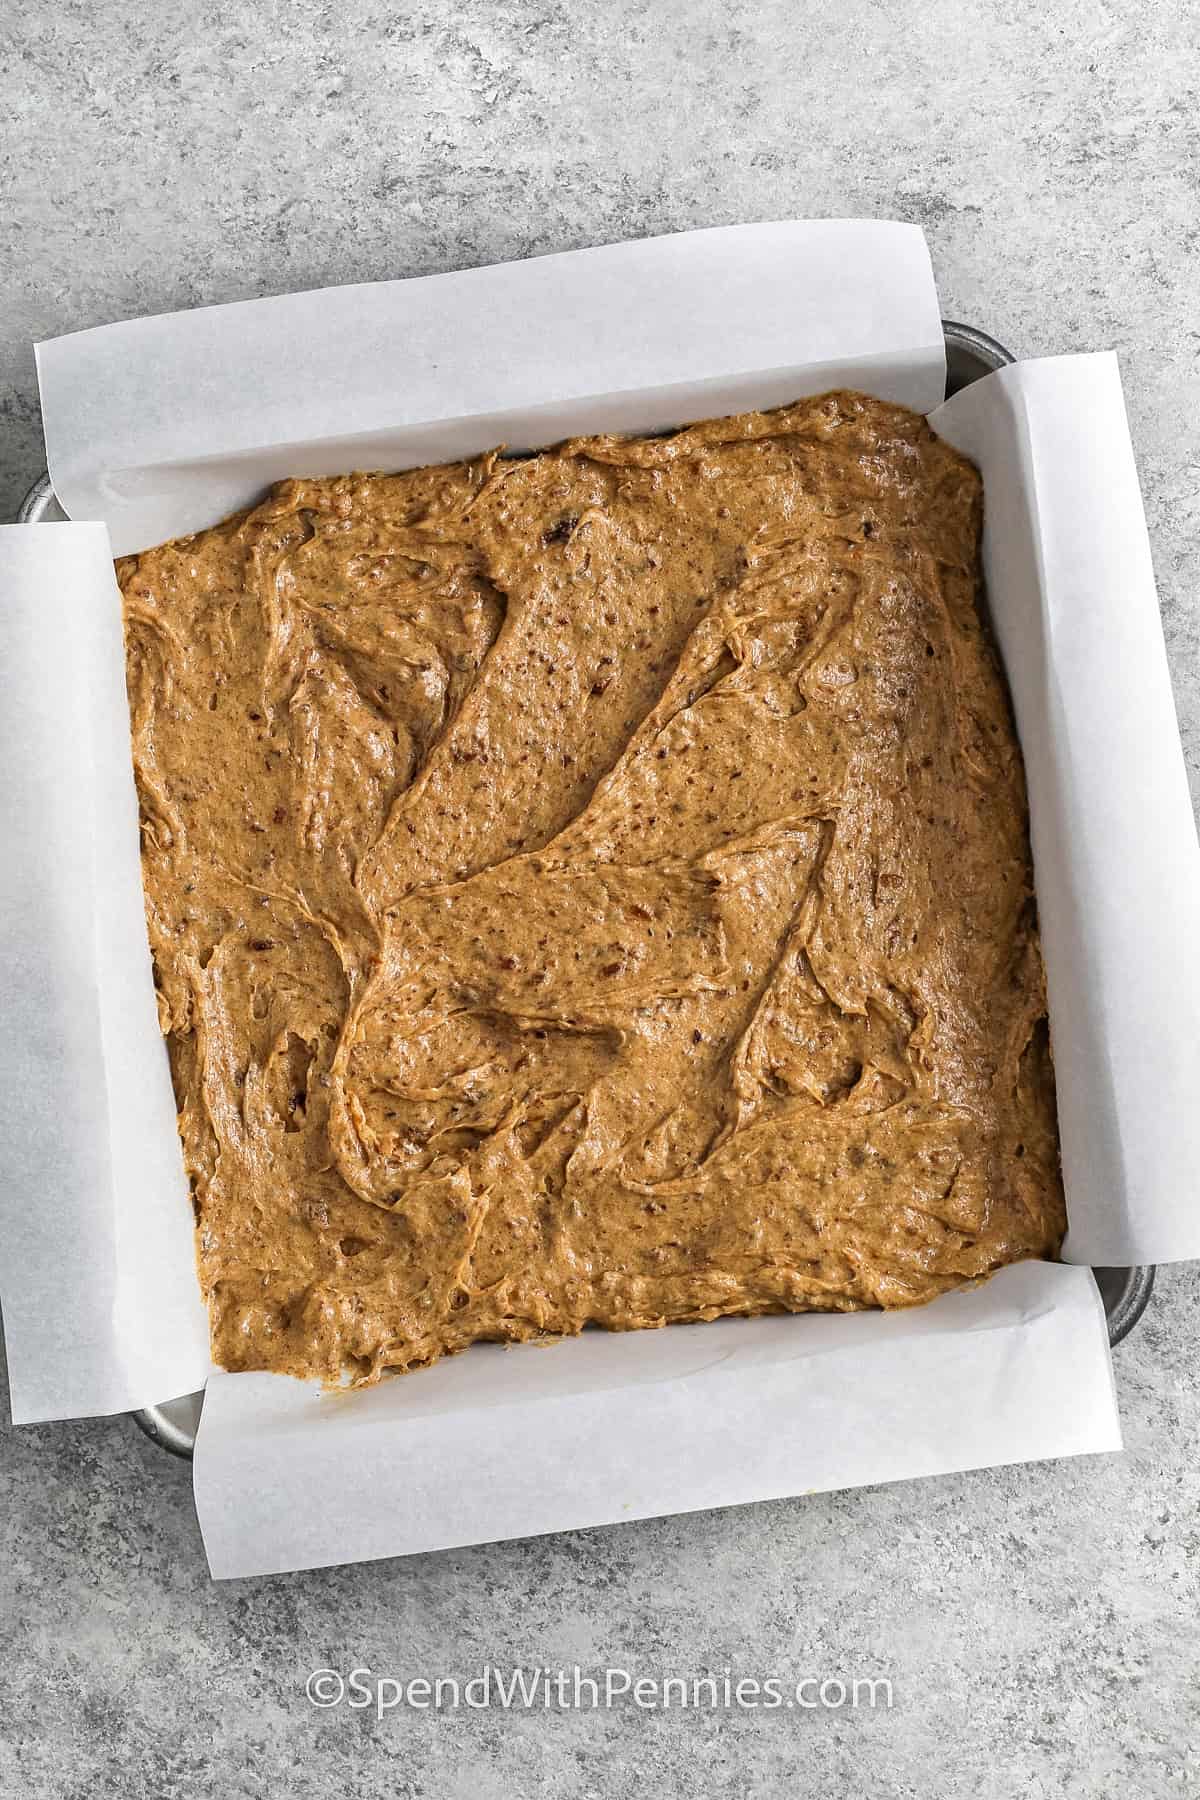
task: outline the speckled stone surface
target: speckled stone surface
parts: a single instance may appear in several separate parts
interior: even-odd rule
[[[1200,1792],[1200,1512],[1197,1275],[1164,1271],[1150,1316],[1115,1358],[1129,1450],[1123,1456],[957,1477],[253,1583],[210,1584],[193,1520],[188,1473],[120,1420],[29,1428],[0,1435],[0,1796],[181,1796],[443,1796],[794,1795],[1119,1800]],[[6,298],[0,314],[0,515],[9,517],[41,463],[32,340],[132,314],[348,280],[412,274],[677,228],[783,215],[896,215],[925,225],[947,314],[982,325],[1022,354],[1116,346],[1122,361],[1189,764],[1200,793],[1200,23],[1194,9],[1130,0],[813,6],[704,0],[386,5],[383,0],[190,0],[35,0],[10,11],[0,46],[0,223]],[[467,1679],[484,1662],[670,1674],[888,1676],[892,1710],[545,1712],[312,1709],[303,1682],[315,1666]]]

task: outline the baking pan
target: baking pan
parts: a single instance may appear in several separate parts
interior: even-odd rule
[[[1095,1267],[1094,1272],[1105,1306],[1110,1343],[1115,1346],[1134,1328],[1144,1312],[1152,1294],[1155,1272],[1154,1266]],[[1010,352],[988,335],[962,323],[942,321],[946,347],[948,397],[983,376],[1014,360]],[[203,1395],[197,1393],[137,1411],[130,1415],[147,1436],[164,1449],[185,1458],[192,1455]],[[22,523],[57,521],[65,517],[56,500],[48,474],[43,474],[25,496],[16,518]]]

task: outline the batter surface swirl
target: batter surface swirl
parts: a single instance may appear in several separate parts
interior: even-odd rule
[[[1005,690],[978,612],[981,493],[977,471],[906,410],[840,392],[647,440],[585,439],[533,457],[281,484],[253,511],[121,563],[147,915],[197,1222],[198,1260],[219,1364],[362,1382],[472,1343],[771,1311],[915,1305],[1020,1257],[1054,1255],[1065,1224],[1021,764]]]

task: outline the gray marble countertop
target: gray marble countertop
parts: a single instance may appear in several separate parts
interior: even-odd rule
[[[1200,1792],[1198,1280],[1188,1268],[1163,1271],[1149,1317],[1116,1355],[1126,1454],[925,1481],[251,1583],[210,1583],[192,1513],[188,1472],[120,1419],[0,1431],[0,1795],[160,1799],[215,1790],[230,1796],[809,1795],[1119,1800]],[[947,314],[983,326],[1022,355],[1115,346],[1122,363],[1189,766],[1200,793],[1200,13],[1147,0],[1015,0],[801,6],[781,0],[667,0],[639,3],[250,0],[28,0],[6,21],[0,155],[6,304],[0,314],[0,516],[9,518],[42,463],[32,341],[123,316],[342,281],[419,273],[691,226],[782,216],[896,215],[925,225]],[[434,1711],[312,1708],[303,1685],[315,1666],[466,1679],[484,1662],[670,1674],[887,1676],[893,1708],[804,1711]]]

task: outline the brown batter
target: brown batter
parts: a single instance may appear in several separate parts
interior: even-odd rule
[[[651,440],[592,439],[530,458],[281,484],[253,511],[121,563],[148,920],[218,1363],[364,1381],[471,1343],[774,1311],[914,1305],[1016,1259],[1055,1253],[1065,1225],[1021,765],[1001,679],[977,614],[980,484],[975,470],[908,411],[844,392]]]

